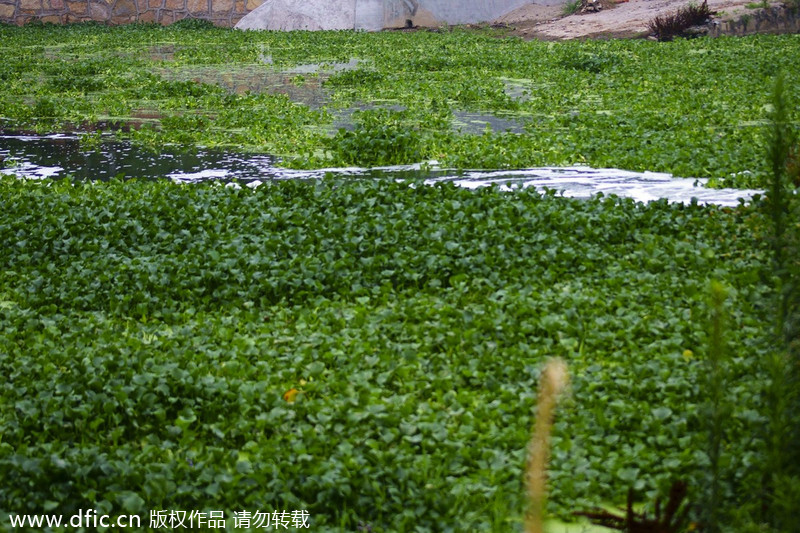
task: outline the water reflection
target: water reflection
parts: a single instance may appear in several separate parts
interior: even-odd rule
[[[0,155],[6,159],[6,171],[22,177],[35,179],[72,177],[82,180],[107,180],[117,176],[149,178],[162,178],[176,174],[193,173],[217,170],[216,177],[225,178],[256,178],[262,176],[262,170],[275,164],[274,158],[266,155],[241,154],[216,150],[193,150],[189,151],[171,150],[154,153],[125,142],[105,141],[95,150],[82,149],[78,136],[65,134],[54,134],[45,136],[25,135],[0,135]]]

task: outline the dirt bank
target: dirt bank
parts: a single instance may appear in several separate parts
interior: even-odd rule
[[[648,22],[657,16],[671,14],[689,3],[689,0],[631,0],[621,3],[607,3],[610,7],[597,12],[581,13],[565,16],[563,6],[550,6],[533,3],[522,7],[496,20],[496,23],[511,25],[514,29],[514,33],[524,38],[554,40],[605,37],[630,37],[639,36],[647,32]],[[758,10],[746,7],[753,4],[753,0],[708,0],[709,8],[718,20],[734,20]],[[772,6],[780,5],[780,2],[770,2]]]

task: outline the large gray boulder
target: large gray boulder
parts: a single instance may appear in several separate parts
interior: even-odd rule
[[[323,0],[266,0],[262,5],[241,19],[235,27],[239,29],[292,30],[341,30],[345,29],[373,31],[408,26],[435,26],[443,24],[461,24],[491,21],[529,2],[529,0]]]

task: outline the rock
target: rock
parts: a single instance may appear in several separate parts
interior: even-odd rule
[[[526,4],[529,0],[496,0],[489,2],[464,2],[460,0],[266,0],[260,6],[241,19],[236,25],[237,29],[293,30],[340,30],[349,29],[373,31],[384,29],[423,26],[433,27],[445,24],[465,24],[489,22]]]
[[[593,12],[597,12],[601,10],[602,6],[600,0],[583,0],[583,5],[580,11],[584,13]]]
[[[696,26],[692,26],[683,31],[684,36],[690,38],[706,36],[710,34],[710,29],[709,25],[700,25]]]

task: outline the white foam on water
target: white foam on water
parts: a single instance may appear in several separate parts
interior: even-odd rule
[[[21,178],[39,180],[60,177],[64,171],[63,167],[55,166],[43,166],[35,165],[24,161],[15,164],[11,167],[5,168],[0,167],[0,175],[5,174],[14,175]]]
[[[195,172],[176,172],[170,173],[165,176],[176,182],[182,182],[189,183],[210,180],[216,180],[228,178],[230,177],[230,171],[223,169],[206,169]]]
[[[452,181],[460,186],[474,189],[480,187],[497,186],[502,190],[533,187],[541,190],[552,189],[565,196],[579,198],[587,198],[599,193],[630,198],[644,203],[664,198],[672,202],[690,203],[693,199],[702,204],[716,204],[726,206],[737,206],[741,200],[749,201],[754,195],[764,193],[760,190],[748,189],[716,189],[706,188],[707,179],[674,178],[671,174],[651,172],[635,172],[617,169],[597,169],[589,167],[577,166],[560,168],[550,167],[510,171],[481,171],[467,172],[456,177],[441,176],[425,182]]]
[[[704,187],[708,180],[700,178],[676,178],[669,174],[654,172],[636,172],[618,169],[597,169],[586,166],[548,167],[513,170],[481,170],[459,171],[440,168],[436,161],[419,164],[368,168],[354,167],[301,170],[288,169],[277,166],[274,158],[267,155],[222,153],[208,159],[183,160],[179,155],[166,152],[158,156],[159,168],[152,166],[139,170],[131,167],[137,162],[153,155],[138,156],[135,148],[128,144],[120,143],[126,157],[108,155],[110,163],[103,169],[108,176],[119,172],[130,177],[137,177],[136,172],[142,172],[141,176],[151,178],[165,177],[180,183],[197,183],[206,181],[239,182],[254,188],[268,181],[292,179],[313,180],[332,176],[337,178],[388,179],[415,181],[420,180],[424,183],[452,182],[458,186],[470,189],[494,186],[505,192],[532,187],[541,191],[549,189],[567,197],[588,198],[599,193],[629,198],[643,202],[665,199],[672,202],[712,204],[734,206],[764,192],[759,190],[725,189],[712,189]],[[78,139],[75,135],[55,134],[46,137],[30,135],[0,135],[0,156],[6,156],[12,166],[0,172],[30,179],[60,178],[68,176],[78,168],[56,166],[51,163],[60,161],[61,147],[48,164],[36,165],[23,153],[20,157],[2,149],[3,137],[20,141],[40,141],[44,138],[58,141]]]

